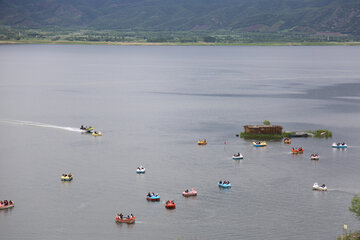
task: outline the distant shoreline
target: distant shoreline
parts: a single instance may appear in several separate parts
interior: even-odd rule
[[[178,42],[105,42],[83,41],[65,41],[35,40],[9,40],[5,41],[0,41],[0,45],[11,44],[45,44],[68,45],[108,45],[131,46],[360,46],[360,42],[279,42],[257,43],[219,43],[197,42],[186,43]]]

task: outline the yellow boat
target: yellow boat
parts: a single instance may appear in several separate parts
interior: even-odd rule
[[[291,139],[287,138],[285,138],[284,141],[285,144],[291,144]]]
[[[260,141],[256,142],[253,142],[253,146],[256,147],[263,147],[267,146],[266,142],[264,141],[260,142]]]
[[[63,174],[61,177],[61,181],[71,181],[73,178],[71,174]]]
[[[206,145],[207,144],[207,140],[205,138],[204,140],[200,140],[196,143],[199,145]]]
[[[102,135],[101,131],[97,132],[96,131],[92,133],[92,136],[102,136]]]

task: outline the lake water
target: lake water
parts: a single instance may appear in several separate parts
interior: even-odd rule
[[[359,126],[360,114],[360,47],[242,47],[99,46],[33,45],[0,45],[0,199],[12,199],[15,203],[15,208],[0,212],[0,239],[7,239],[175,239],[334,239],[342,233],[343,224],[347,224],[352,231],[359,230],[359,223],[348,210],[352,197],[360,192]],[[294,138],[291,147],[278,141],[268,141],[267,148],[253,148],[250,141],[235,137],[246,124],[260,124],[266,119],[289,130],[330,129],[333,133],[333,139]],[[115,224],[114,219],[117,212],[136,215],[136,224]],[[82,124],[93,125],[104,134],[101,138],[81,133],[77,129]],[[181,194],[185,188],[197,187],[198,197],[186,199]],[[145,196],[149,191],[161,194],[161,202],[147,202]],[[311,189],[314,182],[327,184],[329,192],[316,192]],[[228,190],[219,189],[216,183],[220,180],[231,180],[232,188]],[[346,150],[331,149],[331,143],[345,141],[350,147]],[[61,173],[72,172],[75,180],[65,183],[60,181]],[[304,154],[295,156],[289,154],[292,146],[304,147]],[[177,205],[175,210],[166,210],[163,203],[167,200],[174,200]],[[238,152],[244,154],[244,160],[238,161],[232,160],[232,154]],[[196,146],[196,140],[208,138],[208,146]],[[146,169],[146,174],[138,175],[135,168],[142,164]],[[320,161],[309,161],[310,153],[319,153]]]

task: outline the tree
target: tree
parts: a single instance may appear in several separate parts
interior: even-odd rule
[[[264,120],[263,123],[265,125],[270,125],[271,124],[269,120]]]
[[[359,221],[360,219],[360,198],[356,193],[351,201],[351,207],[349,207],[349,211],[350,211],[354,214],[356,218],[358,218]]]

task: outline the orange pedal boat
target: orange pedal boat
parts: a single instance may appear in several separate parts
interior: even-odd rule
[[[121,217],[117,215],[116,218],[116,222],[121,223],[126,223],[130,224],[135,223],[135,216],[131,216],[130,218],[119,218]]]
[[[165,205],[166,208],[169,209],[174,209],[176,207],[176,203],[175,205],[174,201],[167,201]]]

